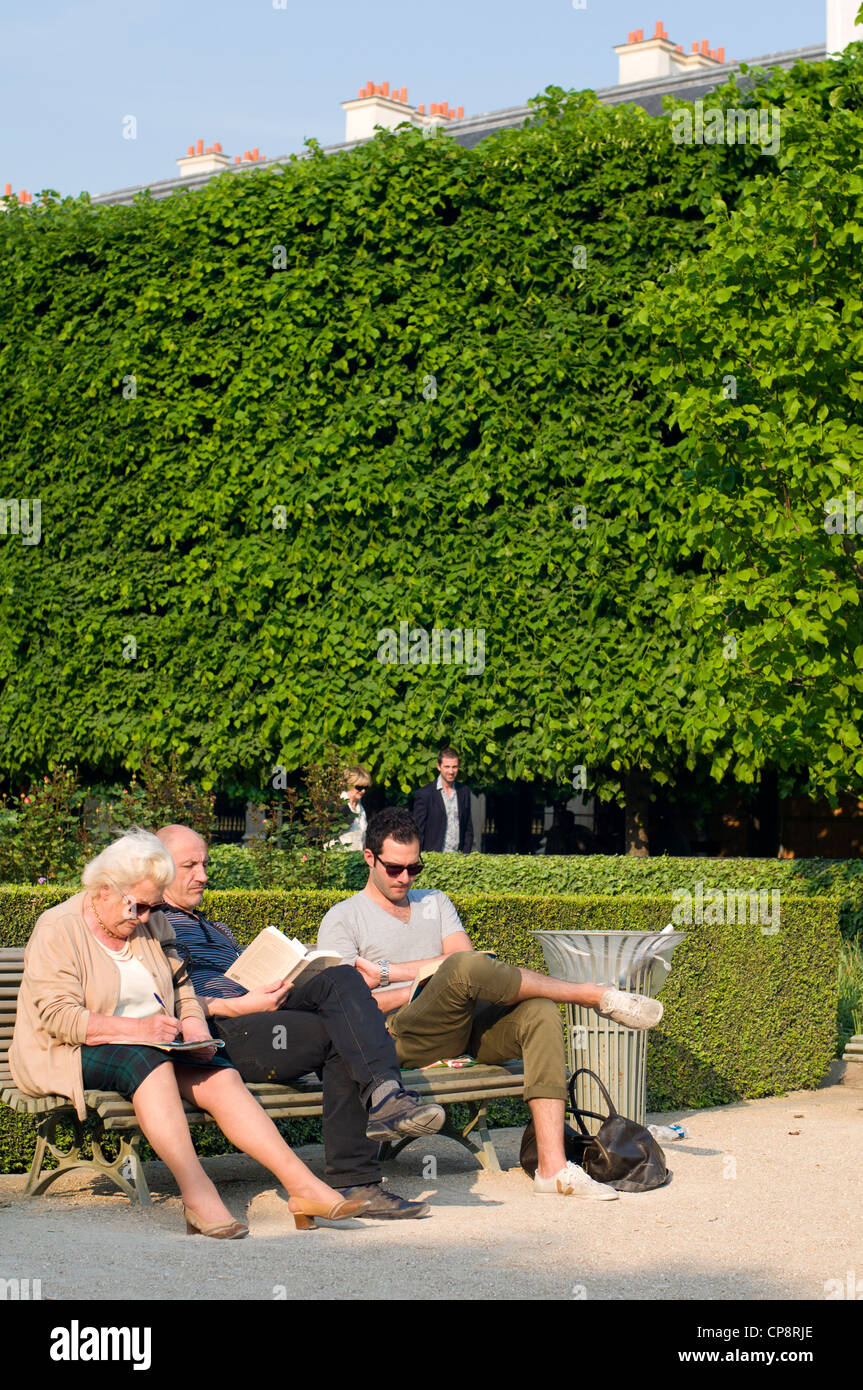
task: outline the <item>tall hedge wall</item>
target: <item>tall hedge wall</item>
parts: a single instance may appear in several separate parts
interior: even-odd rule
[[[838,934],[835,902],[782,896],[780,932],[765,936],[757,925],[693,925],[674,955],[673,969],[662,992],[667,1014],[651,1037],[648,1053],[649,1106],[654,1109],[698,1107],[818,1085],[833,1055],[836,1032]],[[527,968],[544,969],[542,953],[530,932],[536,929],[661,929],[668,921],[672,902],[668,896],[552,897],[453,894],[453,900],[475,944]],[[229,892],[207,893],[202,910],[229,924],[242,942],[248,942],[260,928],[272,922],[311,942],[324,912],[344,895],[332,892]],[[59,894],[4,887],[0,891],[0,945],[25,943],[38,908]],[[0,1119],[0,1156],[12,1172],[24,1167],[32,1131],[25,1121],[11,1124],[8,1113]]]
[[[667,118],[554,91],[539,104],[538,122],[465,148],[448,138],[389,132],[350,152],[217,179],[198,192],[110,208],[55,198],[0,218],[0,496],[41,501],[41,543],[8,534],[0,544],[0,743],[4,776],[38,772],[51,755],[99,769],[175,752],[207,783],[264,786],[275,763],[297,768],[331,739],[407,789],[422,778],[441,739],[454,739],[471,765],[490,777],[570,777],[573,761],[610,794],[638,767],[666,784],[683,764],[752,781],[772,757],[791,712],[804,723],[813,789],[836,790],[852,774],[840,739],[827,759],[817,718],[806,723],[806,682],[788,711],[747,704],[748,674],[677,612],[701,570],[689,513],[700,490],[681,466],[651,328],[635,314],[646,284],[664,283],[746,194],[754,176],[781,177],[781,161],[756,144],[676,144]],[[806,65],[749,94],[725,86],[712,97],[721,106],[815,103],[825,122],[859,98],[859,57]],[[482,661],[435,665],[418,635],[436,630],[484,632]],[[768,484],[783,496],[783,481],[756,468],[734,480],[743,545]],[[381,660],[382,633],[405,624],[411,639],[392,662]],[[719,718],[721,688],[732,679],[741,701],[734,720]],[[796,664],[813,659],[808,629]],[[725,364],[715,361],[717,410]],[[841,667],[842,643],[823,648]]]

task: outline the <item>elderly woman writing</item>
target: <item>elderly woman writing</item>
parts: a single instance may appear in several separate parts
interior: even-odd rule
[[[179,1183],[188,1232],[229,1239],[247,1235],[249,1227],[233,1219],[195,1154],[182,1103],[183,1098],[211,1114],[231,1143],[271,1170],[290,1195],[288,1204],[299,1230],[313,1227],[315,1215],[334,1220],[361,1214],[368,1202],[348,1201],[316,1177],[285,1143],[275,1126],[248,1091],[232,1064],[218,1056],[191,983],[183,979],[184,966],[172,949],[173,931],[157,908],[175,873],[172,857],[155,836],[133,828],[86,865],[82,877],[84,891],[40,915],[28,944],[9,1063],[16,1085],[28,1095],[57,1094],[70,1097],[81,1120],[86,1117],[85,1090],[113,1090],[131,1098],[141,1131]],[[171,1054],[153,1045],[179,1041],[202,1043],[200,1052]]]

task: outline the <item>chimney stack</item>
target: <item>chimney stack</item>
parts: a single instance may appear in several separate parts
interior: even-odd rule
[[[364,87],[360,87],[357,98],[341,103],[346,115],[345,141],[358,141],[370,138],[374,135],[376,126],[390,130],[407,121],[416,127],[437,126],[448,120],[464,118],[464,107],[453,108],[447,103],[432,103],[427,116],[425,104],[413,108],[409,105],[407,88],[384,82],[380,85],[368,80]]]
[[[724,49],[712,51],[707,40],[693,41],[691,54],[684,54],[681,45],[672,43],[662,21],[657,20],[652,38],[645,40],[643,29],[628,32],[627,43],[614,47],[619,60],[618,84],[634,84],[662,78],[673,77],[689,72],[709,68],[724,62]]]
[[[187,145],[187,154],[177,159],[181,177],[190,177],[203,174],[217,174],[230,166],[229,157],[224,154],[220,142],[215,142],[205,149],[203,139],[198,139],[196,143]]]

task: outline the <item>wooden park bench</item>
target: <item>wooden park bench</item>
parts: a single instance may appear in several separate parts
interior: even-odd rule
[[[16,1113],[35,1116],[38,1142],[24,1188],[26,1197],[41,1194],[59,1175],[80,1168],[108,1177],[130,1198],[146,1205],[151,1200],[140,1156],[141,1132],[131,1103],[116,1092],[84,1091],[88,1120],[92,1125],[92,1137],[87,1136],[69,1098],[60,1096],[30,1097],[17,1089],[12,1079],[8,1059],[17,1008],[17,997],[23,974],[24,948],[0,948],[0,1101]],[[445,1108],[447,1121],[439,1133],[468,1149],[488,1172],[501,1169],[486,1122],[488,1104],[491,1100],[523,1097],[523,1068],[520,1060],[497,1066],[479,1065],[462,1069],[403,1070],[403,1085]],[[247,1083],[247,1088],[273,1120],[322,1116],[321,1082],[311,1075],[289,1084]],[[213,1118],[185,1102],[189,1124],[214,1125]],[[451,1107],[458,1104],[469,1105],[468,1122],[460,1129],[452,1120]],[[107,1134],[115,1135],[120,1147],[114,1160],[103,1154],[102,1143]],[[381,1158],[394,1158],[412,1139],[382,1145]],[[71,1129],[73,1137],[68,1150],[59,1149],[57,1126]],[[48,1154],[57,1161],[56,1169],[43,1168]]]

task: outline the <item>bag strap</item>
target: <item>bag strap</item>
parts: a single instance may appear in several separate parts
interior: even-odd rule
[[[576,1070],[570,1078],[569,1085],[570,1108],[583,1134],[589,1136],[589,1132],[583,1122],[582,1115],[598,1119],[602,1122],[614,1117],[618,1114],[607,1089],[599,1076],[589,1068],[583,1067]],[[582,1074],[586,1074],[595,1082],[603,1097],[608,1107],[608,1114],[604,1116],[595,1112],[585,1111],[580,1110],[575,1101],[574,1091],[576,1078]]]

